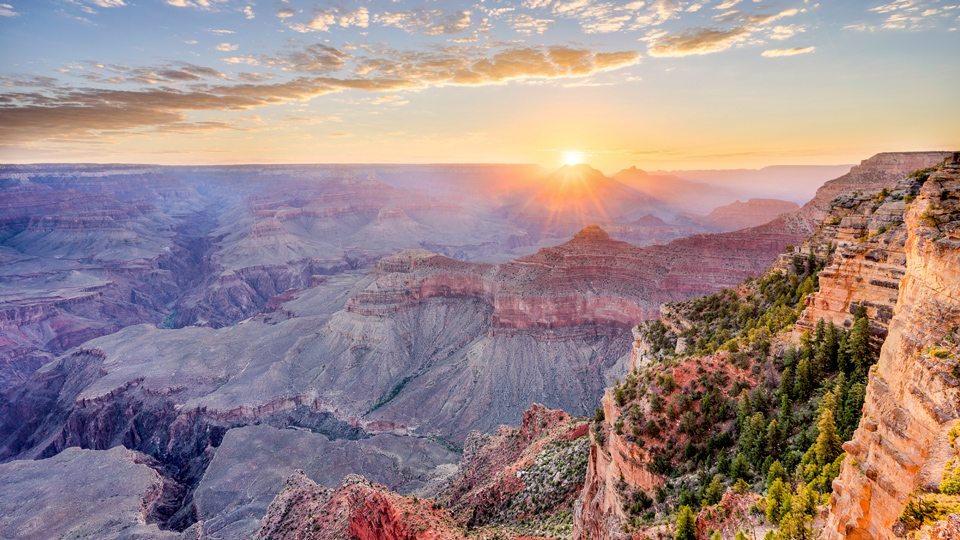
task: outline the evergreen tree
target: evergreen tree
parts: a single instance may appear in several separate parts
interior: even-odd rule
[[[730,467],[730,475],[733,480],[744,479],[749,475],[749,466],[746,458],[742,454],[738,454],[733,461]]]
[[[842,451],[841,446],[841,442],[837,432],[833,411],[828,408],[824,408],[820,415],[818,423],[819,434],[815,446],[815,451],[817,459],[817,463],[822,467],[830,463],[839,456]]]
[[[774,418],[767,427],[766,436],[766,446],[767,456],[774,457],[779,456],[782,436],[778,421]]]
[[[809,395],[812,390],[812,376],[810,362],[805,356],[798,363],[793,395],[797,400],[805,400]]]
[[[871,363],[870,339],[869,320],[865,317],[857,320],[848,336],[847,343],[847,352],[849,356],[849,361],[852,365],[851,367],[859,373],[863,373]]]
[[[708,486],[706,488],[704,494],[704,498],[702,502],[702,506],[710,506],[719,503],[722,497],[724,491],[724,487],[720,475],[715,475]]]
[[[769,469],[767,475],[767,483],[772,486],[773,482],[777,479],[784,481],[788,480],[787,479],[787,475],[785,470],[780,461],[776,459],[773,463]]]
[[[783,515],[783,508],[785,500],[790,494],[784,483],[780,478],[775,478],[771,484],[767,496],[767,506],[766,517],[769,522],[773,524],[779,523]]]
[[[857,426],[862,415],[862,411],[865,395],[866,385],[861,381],[855,381],[850,386],[845,399],[842,412],[839,419],[840,436],[845,440],[849,440]]]
[[[685,505],[681,507],[677,518],[676,527],[676,531],[674,536],[674,540],[696,540],[695,517],[690,507]]]

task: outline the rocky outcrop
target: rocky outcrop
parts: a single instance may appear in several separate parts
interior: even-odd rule
[[[759,199],[753,198],[744,203],[738,200],[731,204],[713,209],[710,213],[704,216],[692,214],[679,214],[673,222],[699,226],[710,232],[727,232],[760,225],[768,222],[782,214],[799,210],[799,206],[796,203],[774,199]]]
[[[960,379],[958,369],[960,358],[956,335],[960,320],[960,202],[960,164],[955,160],[929,176],[906,215],[907,237],[905,246],[906,272],[900,283],[899,296],[878,364],[871,372],[862,419],[852,441],[843,445],[847,455],[840,476],[834,482],[829,515],[823,533],[827,539],[851,538],[859,540],[895,538],[894,526],[909,497],[917,490],[936,491],[943,474],[945,463],[956,451],[950,447],[947,432],[960,420]]]
[[[570,531],[571,525],[569,512],[584,480],[589,442],[587,419],[571,417],[565,413],[534,404],[524,413],[520,429],[502,426],[492,435],[475,432],[468,437],[458,471],[437,498],[447,507],[458,522],[471,528],[492,524],[524,529],[524,534],[545,534]]]
[[[832,202],[832,206],[818,232],[798,247],[795,254],[781,256],[780,265],[790,265],[797,261],[802,264],[810,253],[821,260],[826,259],[830,262],[819,275],[819,292],[804,299],[805,308],[794,328],[795,334],[813,330],[820,318],[849,330],[855,313],[862,305],[871,319],[874,334],[885,338],[897,298],[901,279],[906,271],[905,244],[908,236],[907,227],[904,223],[907,200],[916,197],[921,186],[918,178],[907,178],[900,181],[890,190],[874,193],[840,195]]]
[[[318,485],[305,476],[301,470],[288,477],[286,486],[271,504],[256,538],[260,540],[302,540],[308,538],[324,540],[408,540],[461,539],[466,537],[442,509],[431,508],[431,501],[407,498],[395,494],[356,475],[347,476],[337,490],[330,490]]]
[[[158,523],[179,496],[179,486],[162,477],[154,467],[158,465],[147,456],[122,448],[101,451],[73,448],[51,459],[42,461],[14,461],[0,465],[0,537],[27,540],[45,540],[51,538],[91,539],[133,537],[154,540],[174,540],[182,538],[178,532],[160,530]]]
[[[762,243],[720,246],[707,237],[686,243],[682,252],[677,245],[642,248],[611,239],[600,227],[590,226],[577,233],[572,240],[557,247],[541,249],[538,253],[499,265],[470,264],[418,251],[408,252],[386,259],[375,267],[382,276],[365,291],[348,301],[347,311],[367,315],[382,315],[413,307],[430,298],[469,297],[492,306],[491,323],[493,333],[513,330],[552,329],[598,326],[628,329],[638,321],[658,317],[660,303],[688,298],[730,286],[753,273],[768,262],[764,256],[769,246]],[[685,255],[696,249],[703,254],[696,267],[686,265]],[[724,268],[706,280],[700,272],[712,264]]]
[[[286,479],[297,470],[321,486],[337,488],[345,476],[354,473],[362,473],[376,483],[403,494],[425,496],[432,495],[456,469],[454,462],[459,458],[454,452],[428,439],[416,439],[383,434],[357,440],[331,440],[321,434],[302,429],[279,429],[265,424],[232,429],[226,433],[194,493],[193,499],[198,521],[194,528],[203,531],[203,538],[210,540],[249,538],[259,530],[269,505],[284,487]]]

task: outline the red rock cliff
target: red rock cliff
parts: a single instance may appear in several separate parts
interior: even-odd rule
[[[845,538],[860,540],[895,538],[894,526],[911,494],[918,489],[935,491],[942,477],[945,463],[956,451],[949,445],[947,433],[960,420],[960,381],[957,376],[958,352],[956,330],[960,323],[960,194],[960,163],[953,162],[930,176],[905,217],[909,233],[905,244],[906,274],[900,282],[899,296],[878,364],[871,372],[862,419],[853,439],[843,446],[847,454],[840,476],[834,481],[829,514],[823,536],[830,540]]]

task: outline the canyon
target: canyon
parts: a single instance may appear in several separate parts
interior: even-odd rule
[[[618,415],[610,385],[652,361],[637,323],[662,318],[662,306],[716,293],[800,256],[837,251],[796,325],[798,335],[822,318],[850,327],[855,307],[866,306],[877,340],[898,332],[897,279],[926,264],[949,270],[953,230],[925,245],[913,236],[923,210],[933,204],[950,224],[953,200],[931,189],[953,190],[948,170],[922,184],[903,176],[947,158],[945,153],[876,155],[825,186],[803,207],[781,201],[738,202],[735,192],[718,188],[684,208],[654,176],[631,169],[609,178],[583,165],[549,174],[527,166],[350,167],[296,166],[189,167],[5,166],[0,171],[0,319],[0,413],[0,475],[17,479],[37,474],[23,464],[56,464],[71,483],[93,482],[75,468],[118,469],[138,477],[121,496],[142,504],[108,525],[139,523],[145,538],[302,538],[316,526],[331,538],[459,538],[465,526],[496,534],[524,527],[529,535],[611,537],[624,518],[621,482],[650,494],[664,481],[646,466],[654,455],[612,432]],[[585,418],[602,402],[607,444],[590,443]],[[862,518],[831,517],[832,527],[851,531],[888,519],[875,510]],[[709,369],[759,384],[761,379],[716,354]],[[849,494],[869,492],[871,487],[838,488],[832,516],[849,516]],[[904,200],[870,201],[882,188],[917,197],[907,214]],[[935,414],[927,429],[939,442],[952,424]],[[602,207],[577,204],[590,191],[616,200]],[[26,499],[9,494],[9,514],[32,513]],[[846,451],[875,455],[860,432]],[[104,526],[97,516],[77,520],[79,531]],[[883,401],[872,377],[867,400]],[[523,520],[545,512],[556,518],[532,524]],[[18,522],[3,526],[26,534],[32,525]],[[923,305],[950,303],[928,292]],[[727,508],[750,505],[730,494]],[[697,184],[676,179],[681,189],[700,190]],[[933,463],[942,464],[950,449],[942,447]],[[928,253],[924,262],[910,262],[913,253]],[[927,379],[949,376],[933,368]],[[60,533],[41,528],[36,537]]]

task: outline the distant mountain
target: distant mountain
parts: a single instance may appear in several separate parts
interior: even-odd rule
[[[738,200],[732,204],[715,208],[711,213],[705,216],[685,213],[680,214],[675,218],[674,223],[685,225],[697,225],[713,232],[726,232],[733,231],[763,224],[786,212],[797,211],[800,207],[796,203],[774,199],[751,199],[745,203]]]
[[[616,180],[634,189],[651,196],[676,209],[683,212],[700,213],[706,213],[721,205],[735,201],[738,196],[738,191],[704,182],[696,182],[668,174],[650,174],[634,166],[628,169],[624,169],[611,176]]]
[[[755,197],[774,198],[793,201],[802,204],[814,196],[817,189],[826,181],[844,174],[850,169],[851,165],[812,165],[810,166],[771,166],[760,169],[694,170],[655,171],[650,174],[663,175],[672,175],[695,182],[704,182],[749,194]]]

